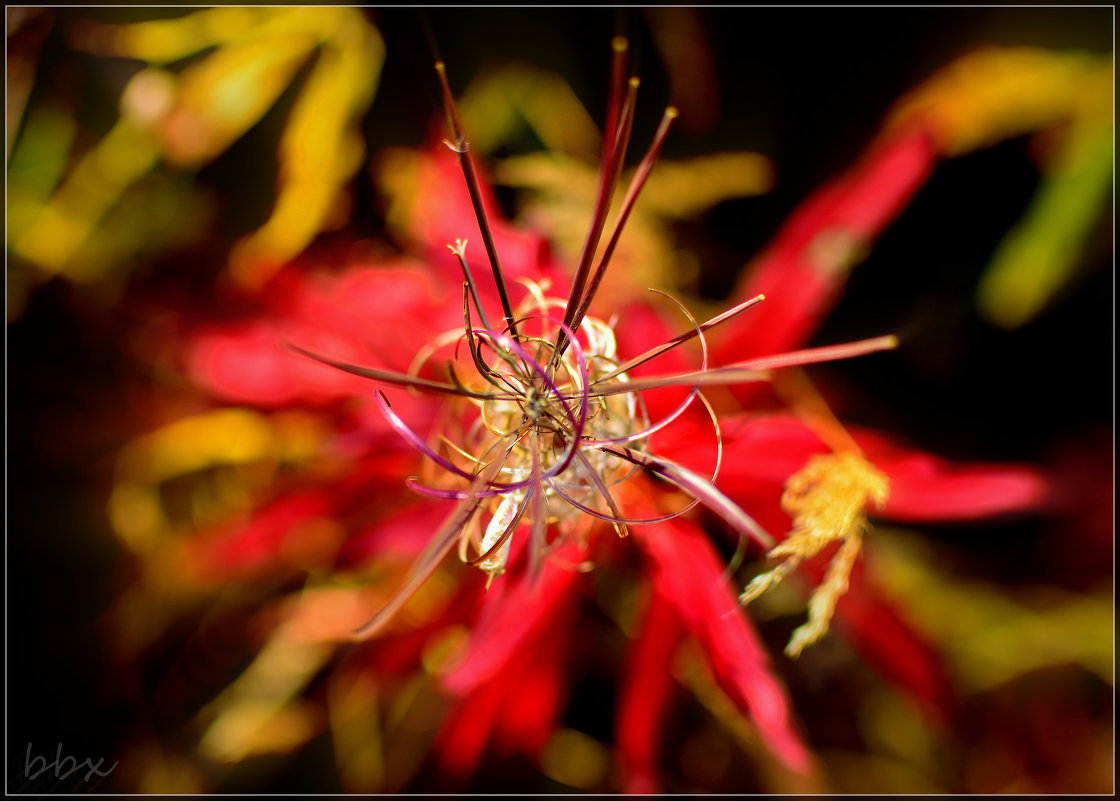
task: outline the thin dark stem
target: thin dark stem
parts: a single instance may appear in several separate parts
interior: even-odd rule
[[[672,122],[679,114],[674,107],[668,107],[665,112],[651,144],[639,165],[624,198],[618,220],[586,292],[569,325],[573,330],[577,330],[592,301],[619,240],[622,230],[651,171],[667,135]]]
[[[610,185],[612,193],[617,187],[624,167],[628,146],[630,141],[636,106],[636,97],[640,82],[637,77],[631,77],[627,85],[627,94],[623,106],[620,123],[617,129],[615,145],[613,153],[613,171],[610,176]]]
[[[343,362],[321,355],[290,342],[285,342],[286,347],[300,354],[340,370],[369,379],[393,385],[440,394],[463,395],[460,389],[454,385],[387,370],[364,367]],[[496,397],[490,394],[470,391],[468,397],[483,399],[490,399]]]
[[[568,325],[582,295],[590,269],[607,217],[614,188],[613,178],[618,171],[616,167],[622,160],[620,152],[620,133],[626,125],[624,116],[633,114],[633,98],[637,88],[636,79],[632,79],[625,87],[623,79],[628,42],[620,36],[612,42],[614,54],[607,121],[604,131],[598,191],[590,229],[577,263],[563,321]],[[624,91],[629,102],[623,100]]]
[[[624,36],[617,36],[612,39],[612,57],[610,87],[601,156],[601,161],[605,163],[614,144],[609,137],[610,133],[616,130],[620,113],[621,88],[625,79],[626,65],[629,42]]]
[[[751,307],[764,300],[764,295],[760,294],[706,321],[697,328],[690,329],[662,344],[657,346],[613,369],[609,373],[598,378],[596,383],[606,381],[630,370],[695,337],[701,332],[705,332],[718,325],[731,319]]]
[[[469,152],[469,144],[459,117],[447,78],[445,65],[441,62],[436,62],[435,66],[441,85],[446,113],[455,141],[450,146],[458,155],[484,245],[491,265],[505,320],[513,337],[517,337],[512,308],[492,233],[482,200],[480,186]]]
[[[478,295],[476,283],[465,256],[466,240],[458,240],[455,245],[447,245],[448,249],[456,256],[461,266],[469,292],[484,328],[493,330]]]
[[[489,367],[481,357],[480,347],[473,333],[473,328],[470,317],[468,297],[469,286],[464,282],[463,300],[464,320],[464,333],[469,350],[477,372],[491,384],[500,390],[505,391],[509,386],[504,387],[498,384],[495,378],[498,374]]]

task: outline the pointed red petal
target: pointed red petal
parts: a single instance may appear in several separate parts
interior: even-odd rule
[[[969,520],[1017,512],[1037,511],[1047,506],[1051,485],[1045,473],[1031,466],[999,463],[953,463],[930,454],[900,445],[877,431],[852,428],[851,433],[871,463],[887,474],[892,485],[886,509],[872,511],[873,516],[904,522],[928,522]],[[814,432],[798,419],[789,415],[741,415],[723,419],[724,467],[715,485],[766,527],[770,518],[766,508],[775,507],[786,479],[803,467],[809,456],[829,450]],[[657,446],[686,464],[703,463],[710,447],[701,440],[672,441],[669,429]],[[783,526],[769,527],[772,534],[782,534]]]
[[[340,371],[329,369],[283,347],[276,328],[266,323],[253,323],[247,326],[204,332],[195,336],[190,344],[187,358],[189,371],[194,380],[220,399],[268,407],[288,405],[299,402],[324,402],[355,394],[359,390],[359,380]]]
[[[724,463],[716,485],[753,514],[752,508],[743,503],[743,498],[759,494],[776,499],[785,481],[803,466],[810,455],[826,452],[827,448],[816,434],[797,418],[786,414],[762,415],[739,414],[723,416],[720,420],[724,449]],[[673,436],[678,430],[674,427],[665,431],[657,441],[658,449],[687,465],[711,463],[711,440],[681,427],[682,436],[680,440]]]
[[[452,776],[463,778],[474,772],[488,745],[505,754],[520,753],[537,761],[557,726],[557,722],[565,697],[566,653],[570,648],[570,637],[543,628],[535,632],[517,653],[486,681],[473,687],[461,698],[447,718],[438,736],[435,748],[444,769]]]
[[[440,730],[433,748],[444,771],[451,777],[463,779],[472,773],[480,760],[493,733],[504,699],[504,688],[496,681],[481,687],[461,701],[448,716]]]
[[[715,363],[719,364],[756,356],[775,354],[803,345],[832,306],[855,258],[902,210],[933,169],[937,156],[934,145],[925,132],[915,131],[874,145],[856,166],[818,191],[793,214],[732,296],[738,302],[762,293],[768,299],[752,312],[726,324],[713,335],[720,345],[716,350]]]
[[[401,351],[400,331],[407,330],[421,342],[462,324],[457,311],[447,300],[447,293],[424,271],[415,266],[381,265],[376,268],[359,266],[337,273],[280,274],[264,297],[263,305],[248,312],[239,323],[201,327],[189,337],[184,356],[191,378],[217,396],[227,400],[277,407],[300,402],[322,403],[367,392],[370,385],[283,347],[286,340],[345,361],[402,370],[407,368],[416,348]]]
[[[499,719],[496,743],[507,753],[519,752],[537,761],[557,726],[557,721],[566,697],[568,686],[568,662],[571,655],[574,609],[569,605],[562,613],[553,618],[548,628],[539,630],[529,647],[523,648],[520,657],[510,662],[495,683],[506,688]]]
[[[888,475],[891,484],[888,502],[880,514],[887,519],[905,522],[961,521],[991,517],[1005,514],[1038,511],[1046,507],[1051,495],[1050,480],[1041,469],[1025,465],[994,463],[954,463],[922,451],[907,449],[870,430],[853,429],[852,434],[871,461]]]
[[[653,794],[659,792],[658,774],[661,761],[661,734],[665,729],[670,708],[674,686],[671,668],[673,657],[685,634],[683,623],[671,603],[655,591],[649,599],[638,640],[632,649],[622,684],[615,738],[625,766],[625,792],[635,794]]]
[[[485,597],[468,652],[456,668],[445,677],[442,685],[462,699],[440,733],[438,747],[441,761],[454,776],[465,776],[474,770],[487,744],[493,742],[504,751],[519,751],[537,759],[554,730],[565,693],[564,654],[569,645],[570,619],[574,612],[578,574],[547,563],[535,585],[525,571],[498,579]],[[513,554],[511,561],[523,555]]]
[[[556,616],[578,596],[581,574],[550,562],[545,564],[536,583],[524,572],[498,578],[483,599],[480,615],[475,625],[469,650],[462,660],[444,679],[443,685],[454,694],[463,695],[488,681],[502,669],[536,633],[549,627]],[[561,558],[577,563],[583,558],[571,548],[560,550]],[[515,552],[510,556],[511,563],[518,559],[517,549],[521,542],[515,539]]]
[[[880,460],[876,463],[888,473],[891,483],[891,494],[882,515],[887,518],[904,522],[957,521],[991,517],[1003,514],[1036,511],[1045,507],[1049,497],[1049,485],[1041,471],[1030,467],[1001,464],[972,464],[957,466],[931,455],[916,453],[904,459],[894,461]]]
[[[224,526],[208,535],[191,539],[186,545],[191,567],[198,572],[198,577],[210,583],[244,578],[266,568],[282,567],[285,549],[297,538],[312,533],[311,528],[316,525],[327,525],[333,505],[325,492],[310,491],[283,496],[256,511],[248,521],[238,521],[234,526]]]
[[[743,714],[752,719],[774,755],[791,770],[808,774],[812,765],[812,758],[796,729],[787,697],[781,682],[773,673],[767,652],[727,585],[722,562],[700,529],[688,520],[675,520],[642,530],[639,540],[652,563],[655,585],[683,619],[688,630],[699,642],[710,660],[717,681]]]

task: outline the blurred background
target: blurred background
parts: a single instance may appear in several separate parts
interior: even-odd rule
[[[421,147],[440,129],[433,51],[445,60],[480,155],[490,160],[503,212],[563,239],[566,216],[588,208],[529,155],[546,151],[592,161],[606,101],[611,36],[628,35],[642,84],[634,138],[644,144],[669,101],[683,113],[663,152],[666,164],[721,153],[758,153],[737,184],[699,190],[694,204],[650,222],[650,252],[669,241],[673,258],[645,260],[650,285],[669,285],[701,309],[728,297],[757,254],[802,201],[850,166],[907,111],[903,99],[925,89],[955,122],[933,173],[863,256],[812,342],[817,345],[897,331],[908,341],[900,351],[825,372],[852,423],[875,425],[952,459],[1035,463],[1051,471],[1057,490],[1048,513],[1000,524],[896,530],[876,554],[890,593],[921,632],[945,651],[958,699],[949,722],[934,727],[838,644],[815,660],[778,663],[828,789],[840,792],[1109,792],[1113,787],[1113,503],[1112,8],[842,9],[178,9],[7,8],[8,792],[335,792],[445,789],[416,759],[398,775],[371,778],[345,761],[335,717],[224,763],[200,749],[197,717],[251,661],[255,609],[288,590],[291,576],[257,578],[252,590],[201,606],[166,599],[166,613],[131,628],[127,602],[148,566],[143,528],[127,515],[129,487],[150,481],[177,537],[189,537],[202,472],[214,496],[283,481],[305,440],[320,436],[314,417],[268,418],[286,453],[269,466],[189,451],[157,463],[148,434],[219,409],[168,354],[190,324],[238,315],[287,263],[343,264],[407,250],[394,198],[408,176],[401,149]],[[564,769],[566,747],[584,767],[608,760],[611,727],[597,684],[573,691],[566,736],[543,767],[490,755],[457,788],[475,791],[610,791],[610,768]],[[740,768],[739,743],[711,710],[683,707],[667,750],[666,789],[685,792],[775,789],[757,768]],[[52,756],[120,763],[101,783],[25,772],[27,754]],[[299,694],[309,721],[330,704],[329,666],[315,671]],[[978,53],[996,53],[976,74],[944,89],[934,79]],[[789,630],[759,625],[776,654]],[[194,446],[219,430],[180,434]]]

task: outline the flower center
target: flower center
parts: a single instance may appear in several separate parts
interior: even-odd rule
[[[636,436],[630,447],[641,449],[649,419],[637,393],[594,394],[589,389],[602,379],[625,383],[627,374],[619,372],[615,334],[609,325],[593,316],[582,319],[579,338],[561,352],[555,346],[562,324],[548,312],[564,307],[562,300],[544,297],[541,286],[533,284],[526,305],[518,309],[520,334],[517,338],[487,330],[451,331],[427,347],[414,371],[444,346],[456,343],[466,382],[454,370],[454,380],[472,393],[473,397],[451,399],[433,435],[447,458],[463,473],[477,475],[497,460],[500,464],[481,515],[472,521],[461,540],[460,556],[493,577],[504,571],[514,530],[526,523],[534,529],[533,547],[546,553],[579,530],[578,522],[617,514],[609,490],[633,474],[635,467],[587,444]],[[470,354],[470,367],[464,365],[463,345]]]

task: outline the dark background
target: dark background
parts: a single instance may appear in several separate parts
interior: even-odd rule
[[[853,418],[899,433],[950,458],[1047,461],[1068,441],[1097,441],[1108,470],[1113,410],[1113,283],[1110,217],[1102,217],[1074,280],[1036,321],[1015,332],[998,331],[976,317],[970,298],[995,245],[1027,204],[1038,177],[1024,141],[1014,140],[943,164],[856,271],[842,300],[816,338],[821,344],[911,327],[919,331],[907,350],[825,372],[854,397]],[[51,760],[60,742],[65,756],[112,760],[135,721],[135,702],[108,669],[101,626],[122,557],[108,529],[104,512],[114,451],[134,434],[123,397],[143,386],[146,377],[125,352],[128,320],[60,279],[39,288],[7,333],[7,787],[12,792],[111,791],[73,778],[63,787],[49,773],[30,786],[22,781],[26,748]],[[979,44],[1000,44],[1110,52],[1114,31],[1111,8],[696,9],[718,68],[719,115],[705,131],[680,126],[664,148],[667,158],[728,150],[756,150],[774,159],[778,184],[765,196],[722,204],[694,225],[708,241],[701,290],[714,300],[728,291],[742,268],[804,197],[857,158],[895,98],[956,57]],[[438,100],[429,41],[436,42],[457,90],[492,60],[522,60],[564,76],[598,121],[605,103],[610,36],[629,34],[642,80],[635,140],[646,140],[669,97],[666,75],[639,9],[385,9],[368,11],[387,41],[388,57],[366,128],[371,153],[385,145],[421,143]],[[204,287],[221,263],[198,258],[220,256],[230,238],[255,226],[269,203],[276,128],[283,120],[282,104],[199,177],[231,198],[227,230],[193,252],[148,265],[134,277],[138,285],[157,283],[169,265],[194,264],[191,280]],[[973,570],[1010,581],[1076,582],[1031,552],[1034,523],[991,530],[984,544],[966,543],[951,526],[932,534],[967,554]],[[123,68],[69,51],[61,31],[76,16],[120,21],[183,13],[123,9],[60,10],[40,61],[42,70],[75,63],[91,109],[113,107]],[[276,779],[272,790],[326,790],[330,761],[312,749]],[[357,204],[349,235],[377,233],[377,201],[365,170],[356,179]],[[1012,567],[997,559],[1010,545],[1020,555]]]

